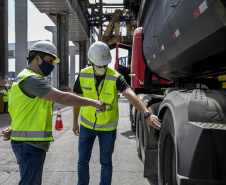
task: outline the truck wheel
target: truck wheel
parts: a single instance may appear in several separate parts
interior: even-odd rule
[[[158,159],[159,169],[158,181],[159,185],[177,185],[176,176],[176,152],[175,148],[174,139],[173,139],[175,134],[173,121],[171,113],[169,109],[167,109],[163,117],[162,121],[162,125],[160,133],[159,142],[159,155]]]
[[[133,117],[132,111],[133,105],[129,103],[130,116],[130,121],[132,121],[132,117]]]
[[[133,106],[132,105],[131,112],[131,130],[135,132],[136,130],[136,119],[137,111],[135,107]]]
[[[143,131],[142,133],[140,129],[142,129],[141,124],[142,126],[141,118],[141,114],[137,109],[136,111],[136,117],[135,121],[136,119],[135,125],[136,123],[136,142],[138,154],[139,157],[141,157],[141,152],[140,139],[143,138]],[[147,96],[144,94],[138,94],[138,97],[142,100],[144,96]]]
[[[139,128],[141,125],[141,121],[140,123],[141,119],[140,121],[141,115],[139,111],[136,111],[136,143],[138,155],[140,158],[141,154],[140,145],[139,138],[140,140]]]
[[[156,132],[158,132],[158,130],[157,130],[152,127],[151,126],[151,131],[149,134],[148,131],[146,120],[142,119],[145,121],[143,121],[144,135],[144,147],[147,149],[157,149],[158,145],[158,141],[156,139]],[[147,109],[153,114],[156,115],[158,115],[158,110],[161,103],[161,102],[153,104]]]
[[[139,141],[140,145],[139,143],[140,147],[140,154],[141,154],[140,156],[143,163],[144,163],[145,159],[144,143],[144,124],[146,123],[142,115],[141,118],[139,126]]]
[[[152,127],[151,126],[150,133],[148,133],[148,130],[146,121],[142,116],[142,120],[144,131],[144,156],[142,156],[142,152],[141,152],[141,156],[144,164],[144,177],[152,178],[153,179],[157,179],[158,177],[158,135],[156,134],[157,130]],[[156,115],[158,115],[158,110],[161,103],[161,102],[153,104],[147,109],[153,114]],[[140,150],[142,151],[142,149]]]
[[[141,118],[141,126],[139,126],[140,138],[139,137],[140,145],[141,155],[141,159],[144,164],[145,161],[145,149],[147,149],[148,145],[147,147],[147,142],[149,138],[149,137],[146,121],[142,115]],[[142,100],[146,106],[148,106],[148,102],[150,102],[153,96],[151,95],[147,95],[145,96],[144,96]]]

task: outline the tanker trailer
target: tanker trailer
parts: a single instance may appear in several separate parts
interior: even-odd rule
[[[135,30],[133,43],[131,67],[131,86],[152,113],[158,115],[161,120],[162,126],[160,131],[153,129],[148,133],[145,120],[138,111],[131,112],[136,128],[137,150],[140,157],[144,164],[144,177],[158,178],[159,185],[210,184],[222,185],[226,183],[226,77],[226,0],[160,0],[145,1],[143,0],[140,7],[138,19],[138,26],[140,27]],[[145,66],[145,70],[139,71],[137,67],[143,62]],[[153,79],[153,74],[157,79],[164,80],[157,83]],[[144,74],[143,79],[139,79],[140,73]],[[142,86],[143,90],[137,90],[137,86]]]

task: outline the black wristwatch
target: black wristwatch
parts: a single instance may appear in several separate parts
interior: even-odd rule
[[[144,115],[144,117],[145,119],[149,117],[152,113],[150,112],[146,112]]]

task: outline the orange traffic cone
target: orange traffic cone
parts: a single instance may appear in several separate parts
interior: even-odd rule
[[[60,107],[58,107],[57,115],[56,120],[55,128],[52,129],[55,130],[62,130],[67,129],[63,127],[62,119],[60,109]]]

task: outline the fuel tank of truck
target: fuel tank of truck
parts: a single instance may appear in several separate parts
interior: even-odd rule
[[[143,56],[147,65],[151,70],[153,74],[168,80],[172,80],[179,78],[205,76],[213,74],[222,73],[226,71],[226,0],[197,0],[193,1],[189,0],[152,0],[149,4],[149,8],[144,11],[140,8],[139,16],[145,17],[142,22],[143,32]]]

